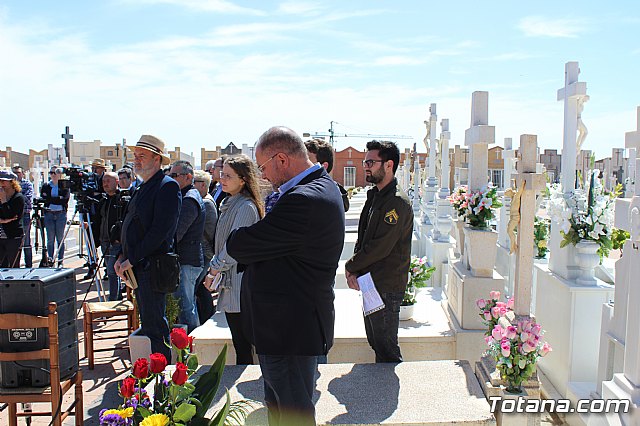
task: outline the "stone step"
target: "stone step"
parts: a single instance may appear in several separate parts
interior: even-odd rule
[[[496,425],[495,418],[468,361],[447,360],[440,361],[405,362],[398,364],[323,364],[318,366],[315,396],[316,420],[318,425],[448,425],[453,424],[476,425]],[[220,409],[224,402],[224,390],[229,389],[231,401],[246,399],[263,401],[264,391],[260,368],[255,366],[227,366],[222,377],[218,393],[214,399],[216,403],[207,414],[211,415]],[[267,425],[267,410],[259,401],[252,408],[244,425]]]
[[[442,295],[440,289],[427,288],[418,293],[413,320],[401,321],[398,334],[403,358],[408,361],[455,359],[455,334],[441,305]],[[361,305],[360,292],[348,289],[336,289],[335,308],[336,312],[334,345],[328,355],[328,363],[361,362],[372,362],[376,359],[367,341]],[[194,337],[194,350],[202,364],[211,364],[225,343],[229,346],[227,364],[235,364],[235,353],[224,314],[218,311],[211,319],[190,334]]]

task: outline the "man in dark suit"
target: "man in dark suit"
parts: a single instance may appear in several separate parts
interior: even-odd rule
[[[269,214],[252,226],[238,229],[231,234],[227,242],[227,252],[240,263],[247,265],[243,278],[242,305],[243,318],[251,327],[249,331],[257,352],[265,384],[265,399],[269,412],[269,425],[315,425],[315,410],[312,398],[315,385],[314,380],[318,355],[325,355],[333,344],[334,322],[334,295],[332,287],[344,240],[344,210],[340,193],[332,179],[321,166],[310,162],[304,143],[294,131],[285,127],[275,127],[266,131],[258,141],[255,153],[261,175],[279,189],[281,195]]]

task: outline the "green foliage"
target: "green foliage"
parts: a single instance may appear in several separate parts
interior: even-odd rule
[[[630,238],[630,233],[624,230],[616,228],[613,228],[611,240],[612,240],[612,249],[616,250],[620,250],[621,255],[623,248],[625,242]]]
[[[173,328],[177,321],[178,317],[180,313],[180,308],[179,299],[173,297],[172,293],[166,293],[166,305],[165,312],[170,330]]]
[[[541,218],[536,216],[534,224],[534,246],[537,252],[536,257],[540,258],[544,258],[549,250],[547,244],[547,240],[549,236],[550,226],[550,220],[545,218]]]
[[[402,304],[404,306],[412,305],[416,303],[415,297],[416,293],[416,288],[421,288],[426,287],[429,280],[436,268],[428,266],[426,257],[422,257],[412,256],[409,271],[409,280],[407,286],[406,286]]]

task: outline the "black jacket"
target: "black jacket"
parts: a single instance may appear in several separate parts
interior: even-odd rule
[[[1,225],[8,238],[21,238],[23,235],[23,227],[22,223],[25,203],[25,199],[22,193],[17,192],[6,202],[0,204],[0,219],[9,219],[17,216],[17,219]]]
[[[227,252],[239,262],[247,265],[243,277],[241,297],[241,310],[248,320],[250,332],[258,354],[275,355],[304,355],[309,356],[326,354],[333,344],[334,324],[334,300],[333,283],[343,245],[345,224],[343,203],[336,185],[323,168],[311,173],[298,184],[281,196],[270,212],[261,220],[250,227],[240,228],[231,233],[227,241]]]
[[[358,237],[354,250],[354,255],[345,265],[346,270],[359,276],[370,272],[378,292],[404,292],[407,285],[411,254],[411,244],[414,216],[411,203],[395,179],[380,191],[375,186],[367,192],[367,198],[361,214],[358,229]]]
[[[122,249],[124,259],[128,259],[133,266],[149,255],[167,253],[172,249],[173,241],[175,236],[178,218],[182,200],[179,184],[159,170],[154,176],[139,186],[128,205],[122,228]]]
[[[51,204],[58,205],[62,205],[64,210],[66,211],[68,207],[68,203],[70,198],[70,191],[67,189],[63,189],[58,186],[58,197],[52,197],[51,192],[52,188],[50,183],[47,182],[42,185],[41,190],[41,196],[44,200],[44,204],[45,208],[49,208]]]

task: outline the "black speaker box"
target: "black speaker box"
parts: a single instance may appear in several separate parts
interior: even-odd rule
[[[57,302],[60,373],[64,379],[78,370],[78,336],[75,317],[76,309],[76,283],[73,269],[48,268],[28,269],[0,269],[0,313],[18,313],[44,316],[48,315],[48,302]],[[7,387],[32,386],[49,386],[49,377],[45,370],[49,370],[49,362],[44,361],[23,361],[18,364],[11,362],[0,362],[0,386]],[[24,329],[2,330],[0,334],[0,352],[21,352],[41,349],[48,346],[48,329],[37,329]]]

